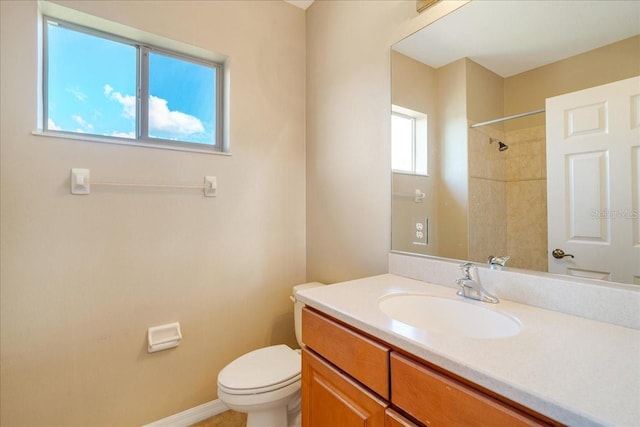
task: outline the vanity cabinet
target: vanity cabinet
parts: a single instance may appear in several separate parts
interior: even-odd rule
[[[562,426],[556,422],[495,394],[447,373],[425,362],[402,353],[391,346],[306,306],[302,315],[302,339],[305,345],[302,352],[302,427],[352,427],[356,426],[391,427],[487,426],[502,427],[537,426]]]
[[[340,427],[385,427],[385,411],[389,404],[307,349],[302,349],[302,375],[303,379],[302,392],[302,426],[307,427]]]

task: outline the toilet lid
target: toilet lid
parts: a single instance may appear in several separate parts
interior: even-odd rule
[[[218,376],[218,385],[232,393],[244,394],[248,391],[256,392],[259,388],[265,391],[280,387],[284,382],[288,384],[294,382],[300,378],[301,370],[301,358],[299,353],[284,345],[276,345],[252,351],[238,358],[222,369]]]

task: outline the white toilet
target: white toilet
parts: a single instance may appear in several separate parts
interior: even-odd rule
[[[255,350],[237,358],[221,370],[218,376],[218,397],[228,407],[236,411],[247,413],[247,427],[300,427],[301,353],[283,344]],[[298,342],[301,346],[301,311],[304,304],[294,300],[294,312],[295,334]],[[320,286],[324,284],[316,282],[293,286],[294,295],[297,290]]]

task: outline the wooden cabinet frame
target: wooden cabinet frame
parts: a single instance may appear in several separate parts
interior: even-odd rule
[[[421,427],[487,427],[562,426],[561,424],[495,393],[484,389],[468,381],[394,348],[390,345],[375,339],[316,310],[304,307],[302,317],[302,338],[305,345],[302,354],[302,427]]]

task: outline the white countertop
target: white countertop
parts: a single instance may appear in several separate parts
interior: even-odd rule
[[[558,421],[573,426],[640,426],[640,331],[504,300],[497,305],[467,300],[470,304],[481,304],[483,308],[494,310],[516,317],[522,324],[522,331],[514,337],[495,339],[478,339],[443,335],[422,330],[392,320],[378,308],[377,300],[384,295],[408,292],[455,298],[455,289],[390,274],[377,276],[299,291],[295,294],[299,300],[388,343]]]

